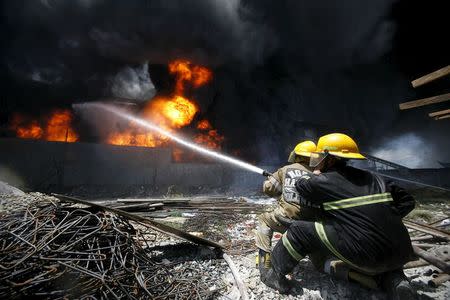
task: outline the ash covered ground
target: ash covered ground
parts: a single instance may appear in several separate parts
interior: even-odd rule
[[[261,283],[259,279],[259,273],[255,265],[256,250],[253,243],[253,232],[257,224],[257,214],[231,211],[218,213],[190,212],[186,213],[181,210],[171,212],[171,216],[158,220],[165,223],[199,236],[224,244],[228,248],[227,252],[232,258],[248,290],[249,299],[386,299],[385,294],[379,291],[369,290],[353,283],[343,282],[316,271],[307,258],[301,261],[292,276],[299,282],[291,295],[282,295]],[[171,266],[176,270],[181,268],[184,280],[208,280],[210,292],[208,297],[214,299],[239,299],[239,293],[230,269],[224,260],[217,257],[211,250],[188,243],[177,238],[148,229],[139,224],[132,223],[133,227],[147,237],[146,249],[159,257],[159,262],[167,266]],[[436,275],[437,269],[430,266],[406,270],[407,276],[412,280],[413,286],[417,289],[421,299],[450,299],[450,282],[445,283],[436,288],[428,287],[428,281]],[[27,207],[39,201],[55,201],[54,197],[39,193],[25,193],[4,185],[0,191],[0,217],[7,216],[13,212]],[[409,217],[416,221],[432,222],[449,216],[449,202],[435,201],[428,201],[418,205],[418,208]],[[266,209],[270,209],[275,203],[274,199],[253,196],[236,198],[240,202],[245,201],[249,204],[264,204]],[[450,250],[448,244],[443,244],[436,246],[431,251],[444,253]],[[274,244],[281,235],[275,233]]]

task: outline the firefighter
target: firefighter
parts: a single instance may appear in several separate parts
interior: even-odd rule
[[[287,228],[283,220],[297,219],[308,219],[313,220],[314,211],[308,208],[300,210],[298,203],[297,194],[295,183],[296,179],[312,172],[309,166],[309,160],[311,153],[316,150],[316,146],[314,142],[310,141],[299,142],[290,154],[288,160],[289,164],[279,169],[263,183],[263,192],[269,196],[277,198],[278,206],[271,212],[267,212],[262,214],[258,217],[259,223],[256,233],[256,245],[259,250],[256,260],[257,266],[264,275],[270,267],[270,253],[272,249],[271,242],[274,231],[281,232],[285,232]]]
[[[265,284],[284,293],[288,293],[292,285],[285,275],[291,272],[299,260],[308,255],[321,255],[325,257],[335,257],[357,272],[372,276],[379,275],[380,285],[386,289],[391,299],[413,299],[417,296],[404,275],[401,267],[413,258],[413,251],[407,230],[401,221],[414,207],[414,199],[402,189],[392,184],[385,183],[383,179],[369,172],[347,166],[348,159],[366,159],[359,152],[357,145],[349,136],[338,133],[322,136],[318,142],[316,151],[311,155],[310,166],[320,170],[320,175],[306,174],[296,182],[299,204],[302,208],[306,207],[319,208],[324,213],[320,221],[294,221],[276,245],[272,253],[272,268],[262,277]]]

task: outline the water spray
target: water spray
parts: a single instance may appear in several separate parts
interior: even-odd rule
[[[255,173],[268,177],[273,175],[269,172],[251,164],[205,148],[197,144],[188,141],[172,133],[167,131],[148,121],[137,117],[116,107],[102,103],[86,103],[83,105],[90,105],[107,111],[150,130],[155,131],[186,147],[197,152],[231,164]],[[373,172],[385,177],[398,180],[435,189],[446,191],[450,191],[448,189],[427,184],[381,173]]]
[[[172,133],[167,131],[152,123],[146,120],[139,118],[113,106],[102,103],[92,103],[91,105],[95,107],[100,108],[116,115],[122,118],[135,123],[145,128],[156,132],[169,138],[175,142],[184,146],[194,151],[213,158],[223,161],[247,170],[265,176],[272,176],[272,174],[258,167],[248,163],[205,148],[197,144],[188,141]]]

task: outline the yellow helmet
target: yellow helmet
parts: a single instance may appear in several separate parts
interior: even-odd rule
[[[330,154],[339,157],[350,159],[367,159],[359,153],[358,147],[356,143],[352,138],[347,135],[340,133],[333,133],[326,135],[322,136],[318,141],[316,152],[323,153],[327,151]]]
[[[288,162],[295,162],[295,155],[303,156],[306,157],[310,157],[312,152],[316,151],[316,145],[314,142],[307,140],[309,141],[304,141],[297,144],[294,149],[290,154],[288,160]]]
[[[316,150],[316,145],[314,142],[307,140],[308,141],[304,141],[297,144],[294,149],[294,153],[297,155],[309,157],[311,156],[311,152],[315,152]]]

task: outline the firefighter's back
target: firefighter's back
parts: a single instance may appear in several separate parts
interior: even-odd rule
[[[342,256],[347,258],[354,264],[364,266],[376,272],[380,272],[400,266],[411,259],[412,249],[408,233],[400,217],[392,207],[393,203],[392,195],[381,178],[369,172],[345,166],[319,175],[313,176],[305,182],[303,196],[315,204],[321,204],[325,217],[321,224],[329,242]]]

